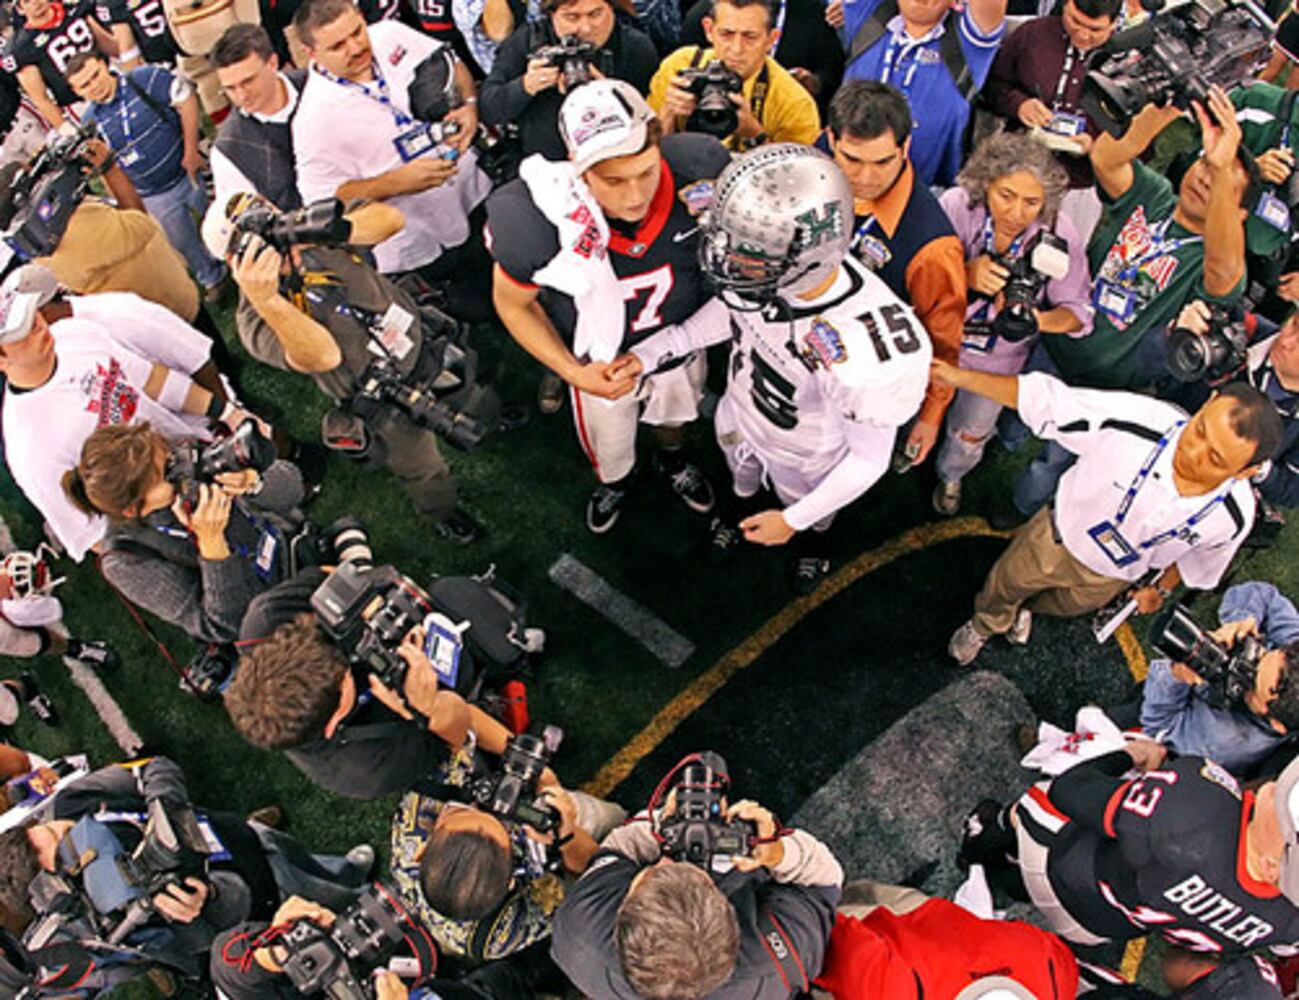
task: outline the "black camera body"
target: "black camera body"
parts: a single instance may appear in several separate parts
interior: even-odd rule
[[[1133,116],[1148,102],[1188,109],[1192,101],[1206,103],[1209,90],[1215,83],[1227,91],[1254,74],[1267,61],[1276,26],[1263,10],[1251,0],[1192,0],[1165,11],[1161,0],[1154,0],[1156,13],[1145,22],[1114,36],[1093,55],[1092,68],[1085,78],[1081,103],[1084,110],[1113,136],[1122,136]]]
[[[118,867],[126,883],[142,890],[142,900],[148,902],[172,885],[182,885],[187,877],[205,878],[210,851],[192,807],[173,804],[169,806],[159,799],[149,800],[144,835],[134,851],[118,858]]]
[[[1227,381],[1246,365],[1249,337],[1242,311],[1214,304],[1209,306],[1210,314],[1207,331],[1202,334],[1179,326],[1170,329],[1165,346],[1165,364],[1168,371],[1177,381],[1184,383],[1204,382],[1214,385]]]
[[[333,926],[327,929],[305,918],[295,923],[277,940],[289,952],[282,964],[284,974],[302,995],[326,997],[330,1000],[374,1000],[376,992],[371,974],[400,945],[420,936],[408,932],[414,921],[395,896],[380,883],[368,887],[355,904],[336,916]]]
[[[685,68],[679,72],[677,80],[696,97],[696,107],[686,122],[686,130],[711,135],[719,139],[726,138],[738,128],[738,109],[729,95],[742,92],[743,80],[720,60],[714,58],[706,66]]]
[[[1173,661],[1183,663],[1202,678],[1209,687],[1209,703],[1217,708],[1228,708],[1241,705],[1246,695],[1255,688],[1259,664],[1267,648],[1257,636],[1243,635],[1230,649],[1216,640],[1179,604],[1174,604],[1152,629],[1151,641],[1156,650]]]
[[[1039,329],[1035,313],[1036,304],[1049,281],[1063,279],[1069,271],[1069,249],[1066,240],[1046,229],[1041,229],[1026,245],[1021,256],[994,255],[994,259],[1010,272],[1003,289],[1003,304],[993,321],[992,327],[997,336],[1007,341],[1016,342],[1037,334]]]
[[[192,504],[197,501],[199,484],[210,484],[222,473],[252,469],[262,474],[276,461],[276,449],[273,441],[263,433],[255,420],[247,419],[230,435],[209,443],[186,441],[175,447],[168,460],[165,473],[167,481],[174,485],[178,494],[185,502]]]
[[[96,125],[86,121],[71,135],[57,137],[15,174],[0,206],[0,224],[7,232],[6,241],[21,259],[27,260],[51,254],[57,249],[73,213],[84,199],[94,173],[89,159],[88,144],[96,135]]]
[[[543,834],[559,828],[560,816],[553,808],[538,800],[539,779],[562,741],[563,731],[556,726],[547,726],[540,737],[524,732],[511,738],[501,758],[501,769],[498,773],[479,777],[470,786],[470,796],[477,806],[503,820],[529,826]]]
[[[725,803],[730,791],[730,780],[725,760],[715,752],[705,751],[681,767],[675,790],[675,813],[660,820],[658,832],[662,840],[661,852],[675,861],[685,861],[710,870],[716,857],[750,856],[756,826],[747,820],[726,820],[724,815]]]
[[[600,61],[600,49],[576,35],[561,36],[557,43],[536,48],[531,54],[531,59],[546,61],[549,65],[558,69],[566,92],[571,92],[574,88],[594,79],[591,70],[593,66],[598,66]]]
[[[240,235],[236,244],[236,253],[241,255],[252,235],[259,237],[281,254],[286,253],[291,245],[339,246],[348,243],[351,237],[352,223],[344,217],[344,205],[337,197],[320,200],[294,210],[282,211],[261,200],[254,200],[231,219],[234,229]]]

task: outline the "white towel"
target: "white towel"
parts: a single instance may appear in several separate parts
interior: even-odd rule
[[[1085,706],[1076,713],[1074,732],[1068,733],[1046,722],[1039,723],[1038,736],[1039,742],[1021,761],[1022,766],[1038,770],[1045,775],[1056,776],[1086,760],[1112,752],[1125,746],[1123,734],[1101,709],[1095,706]]]
[[[625,310],[622,290],[608,257],[609,229],[601,208],[568,161],[549,161],[537,153],[522,161],[518,172],[539,210],[558,230],[560,249],[554,258],[532,276],[535,283],[563,292],[574,299],[577,318],[573,350],[576,357],[605,362],[616,358],[624,336]]]

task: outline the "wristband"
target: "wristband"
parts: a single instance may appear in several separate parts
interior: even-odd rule
[[[134,47],[127,50],[120,52],[118,56],[118,61],[123,64],[127,63],[134,59],[141,58],[141,52],[138,47]]]
[[[162,385],[158,393],[157,402],[165,408],[173,412],[180,413],[184,411],[184,407],[190,390],[194,384],[188,376],[172,369],[168,369]]]
[[[478,98],[475,96],[471,96],[463,98],[463,104],[468,105],[478,105]]]

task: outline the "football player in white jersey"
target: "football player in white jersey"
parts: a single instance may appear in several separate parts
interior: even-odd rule
[[[753,513],[738,522],[743,538],[760,545],[783,545],[801,531],[796,587],[810,593],[830,569],[814,537],[828,527],[835,513],[868,490],[889,467],[897,429],[916,413],[923,399],[932,351],[929,336],[909,306],[847,253],[853,218],[852,188],[831,159],[804,145],[775,143],[735,159],[720,176],[699,244],[703,269],[722,294],[682,323],[665,329],[638,344],[613,367],[618,376],[651,373],[690,352],[731,338],[732,348],[727,389],[716,411],[715,430],[733,476],[735,495],[752,499],[767,484],[781,505]],[[734,526],[721,521],[714,523],[714,542],[723,544]]]

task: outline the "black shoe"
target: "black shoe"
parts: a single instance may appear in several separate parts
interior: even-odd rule
[[[743,535],[738,525],[722,517],[715,516],[710,520],[709,531],[709,555],[715,558],[721,558],[731,555],[739,549],[743,542]]]
[[[586,523],[589,530],[596,534],[604,534],[611,530],[619,517],[628,492],[624,488],[601,483],[593,492],[588,502],[586,513]]]
[[[797,559],[793,579],[793,586],[797,596],[807,596],[814,592],[821,583],[830,573],[831,563],[829,559],[816,556],[802,556]]]
[[[702,514],[710,513],[714,505],[714,494],[710,484],[698,467],[692,463],[683,460],[665,461],[660,453],[655,453],[654,466],[657,472],[667,480],[672,490],[690,510]]]
[[[53,704],[48,697],[40,690],[34,675],[29,672],[25,672],[20,675],[19,684],[21,688],[21,696],[38,720],[47,726],[57,726],[59,722],[59,716]]]
[[[86,641],[73,638],[68,640],[68,655],[98,672],[112,672],[120,666],[120,656],[104,641]]]
[[[450,543],[460,545],[469,545],[483,536],[483,530],[476,520],[463,509],[457,506],[444,520],[434,525],[434,531],[441,539]]]
[[[1012,864],[1017,850],[1017,837],[1004,824],[1004,810],[1000,803],[990,799],[984,799],[965,817],[957,863],[964,871],[972,864],[979,864],[990,870]]]
[[[994,530],[1007,531],[1015,530],[1030,518],[1013,506],[1007,510],[999,511],[987,517],[988,523]]]

